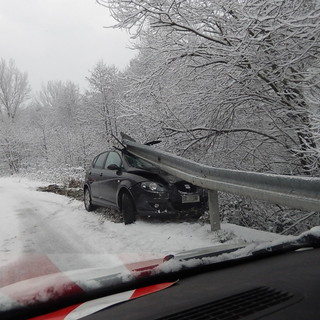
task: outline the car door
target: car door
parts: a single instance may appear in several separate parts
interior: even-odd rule
[[[103,201],[109,204],[114,205],[117,203],[116,198],[118,187],[119,184],[123,178],[122,172],[118,170],[112,170],[107,168],[111,165],[115,165],[122,169],[122,161],[120,156],[116,151],[111,151],[108,155],[104,165],[103,174],[102,172],[101,192],[100,196]]]
[[[88,174],[88,181],[90,182],[91,192],[92,199],[95,201],[100,201],[102,191],[101,190],[101,185],[103,178],[103,173],[106,159],[109,152],[104,152],[99,155],[93,160],[91,168]]]

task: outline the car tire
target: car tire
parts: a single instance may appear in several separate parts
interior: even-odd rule
[[[89,189],[90,188],[85,188],[84,193],[84,204],[85,208],[88,212],[92,211],[96,209],[96,208],[97,207],[92,204],[91,193]]]
[[[121,200],[121,211],[125,225],[132,224],[136,219],[136,213],[135,204],[131,196],[126,192],[125,191],[122,195]]]

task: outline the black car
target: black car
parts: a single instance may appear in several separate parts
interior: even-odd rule
[[[161,218],[179,214],[190,214],[195,216],[199,216],[203,213],[207,206],[207,194],[205,190],[173,176],[168,174],[152,164],[142,159],[135,156],[124,149],[125,150],[114,150],[104,152],[95,157],[86,175],[84,187],[84,203],[87,211],[94,210],[97,206],[106,207],[114,207],[119,209],[123,216],[124,223],[129,224],[135,221],[136,215]]]

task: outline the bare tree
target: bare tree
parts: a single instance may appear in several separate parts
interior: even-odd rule
[[[28,98],[28,94],[30,93],[30,89],[27,78],[27,74],[19,71],[15,65],[14,61],[10,60],[8,64],[4,59],[1,59],[0,64],[0,113],[2,117],[6,116],[12,120],[16,117],[17,112],[22,105]]]

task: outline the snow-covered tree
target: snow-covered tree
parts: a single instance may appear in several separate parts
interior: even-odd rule
[[[71,82],[64,83],[60,81],[51,82],[47,83],[42,89],[34,103],[34,108],[32,118],[32,122],[40,137],[42,149],[45,157],[53,166],[74,165],[74,166],[83,165],[87,156],[87,142],[85,130],[90,131],[84,125],[87,118],[83,106],[82,96],[77,85]]]
[[[118,135],[118,126],[117,119],[118,115],[117,86],[119,74],[118,70],[113,66],[108,66],[101,60],[96,63],[96,64],[90,74],[87,78],[90,88],[87,94],[87,100],[89,101],[91,113],[91,121],[103,126],[104,135],[107,141],[110,139],[112,135]]]
[[[28,83],[27,74],[19,71],[15,64],[13,60],[10,60],[8,64],[2,57],[0,63],[0,115],[2,118],[6,117],[12,120],[15,118],[17,113],[19,109],[28,98],[30,92],[30,88]]]
[[[189,144],[206,141],[209,143],[223,137],[231,137],[228,142],[237,141],[236,145],[231,143],[230,150],[240,145],[247,150],[247,155],[241,151],[239,156],[248,157],[262,161],[265,155],[260,152],[271,148],[291,167],[286,173],[290,172],[316,174],[319,170],[319,162],[313,150],[317,150],[316,141],[310,120],[310,107],[304,96],[304,85],[312,86],[309,80],[310,68],[319,57],[320,19],[320,3],[314,0],[274,0],[216,1],[174,0],[157,1],[153,0],[135,1],[98,0],[99,3],[109,8],[118,22],[117,27],[130,29],[141,41],[142,46],[149,42],[144,40],[149,37],[155,41],[148,43],[148,49],[158,55],[163,63],[157,65],[149,75],[149,83],[156,81],[161,73],[169,72],[178,85],[189,80],[191,90],[182,92],[177,90],[186,103],[185,107],[194,110],[194,102],[202,98],[191,117],[197,120],[193,126],[188,124],[186,128],[176,127],[168,128],[172,134],[182,134],[189,140]],[[273,170],[273,168],[264,168],[261,162],[259,170]],[[162,99],[169,95],[165,88]],[[185,67],[189,72],[178,72]]]
[[[23,139],[24,135],[23,131],[19,125],[18,116],[24,104],[29,97],[30,89],[27,78],[27,74],[19,71],[13,60],[10,60],[8,64],[3,58],[0,61],[0,160],[11,173],[18,172],[24,162],[29,142]]]

